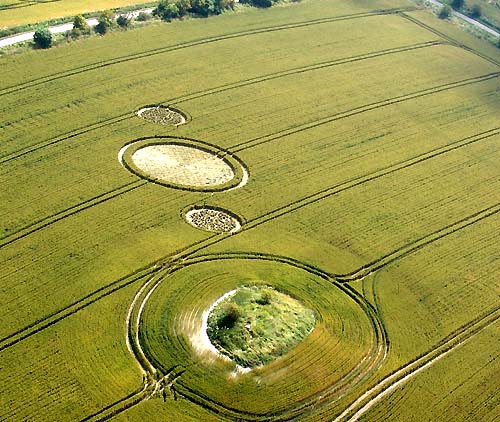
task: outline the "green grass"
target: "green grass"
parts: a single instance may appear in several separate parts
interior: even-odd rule
[[[437,353],[439,345],[499,305],[498,260],[500,97],[498,50],[422,10],[385,14],[379,10],[412,5],[397,0],[361,1],[309,0],[264,10],[249,8],[212,18],[153,24],[144,28],[83,40],[46,51],[33,51],[1,58],[0,105],[0,294],[3,313],[0,329],[1,420],[79,420],[116,411],[118,420],[179,420],[262,419],[267,413],[302,420],[332,420],[369,388],[419,357]],[[237,371],[234,363],[204,351],[196,341],[203,313],[225,292],[252,284],[256,279],[294,298],[316,315],[315,330],[278,359],[244,374]],[[488,363],[496,328],[492,325],[388,395],[363,417],[370,419],[411,420],[425,399],[425,418],[496,418],[494,364]],[[143,137],[187,137],[228,151],[247,166],[249,182],[239,189],[214,193],[192,192],[158,186],[133,175],[120,164],[117,154],[124,145]],[[195,229],[184,220],[184,210],[203,205],[223,208],[241,217],[242,230],[234,234],[214,234]],[[176,128],[148,123],[133,114],[142,106],[152,104],[169,105],[189,114],[190,122]],[[143,387],[137,357],[150,360],[159,371],[145,380],[167,376],[152,398],[135,405],[127,397]],[[126,349],[127,313],[139,320],[138,337],[146,358]],[[134,296],[154,272],[161,282],[131,305]],[[473,410],[458,406],[463,397],[471,397]],[[436,395],[426,393],[424,386],[436,383]],[[281,329],[274,319],[267,337]]]
[[[222,301],[213,309],[208,318],[207,334],[211,341],[220,352],[226,355],[243,367],[253,367],[266,364],[285,354],[311,332],[314,327],[315,318],[313,312],[303,307],[298,301],[267,286],[243,286],[236,291],[234,295]]]

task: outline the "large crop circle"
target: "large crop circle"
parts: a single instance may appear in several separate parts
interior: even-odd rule
[[[173,386],[179,394],[233,417],[250,419],[270,414],[295,414],[358,381],[362,372],[371,369],[380,349],[379,337],[369,316],[356,300],[339,286],[306,268],[276,259],[272,260],[242,256],[238,258],[214,259],[189,264],[169,274],[155,289],[145,304],[140,322],[139,341],[148,360],[161,372],[166,373],[174,367],[183,373]],[[227,292],[247,285],[268,285],[298,300],[317,315],[314,330],[289,352],[268,364],[244,371],[208,343],[203,322],[213,303]]]
[[[211,187],[228,183],[234,177],[234,173],[228,162],[221,158],[207,151],[187,145],[171,144],[160,144],[156,145],[149,145],[138,149],[132,154],[131,158],[134,165],[152,178],[174,184],[181,185],[186,185],[198,187]]]
[[[119,160],[127,169],[140,176],[156,183],[181,189],[213,191],[228,189],[238,186],[245,180],[246,171],[239,160],[229,153],[214,146],[188,139],[169,137],[156,137],[154,138],[144,138],[126,145],[119,151]]]

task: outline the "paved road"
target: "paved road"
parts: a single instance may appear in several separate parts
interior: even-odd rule
[[[0,39],[0,48],[4,47],[18,43],[31,40],[33,39],[34,31],[14,35]],[[72,29],[73,29],[73,22],[63,24],[49,27],[50,32],[54,34],[63,33]],[[122,14],[131,18],[135,18],[138,14],[142,12],[146,13],[151,14],[153,10],[152,8],[142,9],[127,13]],[[98,21],[96,18],[92,18],[86,20],[89,26],[93,27],[97,25]]]
[[[457,11],[453,10],[452,12],[454,16],[455,16],[463,20],[492,35],[498,37],[500,37],[500,33],[485,25]],[[445,5],[439,1],[435,0],[427,0],[428,2],[437,6],[441,7]]]

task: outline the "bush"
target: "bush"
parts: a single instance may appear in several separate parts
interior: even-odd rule
[[[185,16],[192,8],[191,0],[179,0],[177,3],[178,10],[179,14],[180,17]]]
[[[51,47],[53,39],[52,38],[52,34],[49,30],[48,28],[38,28],[35,32],[33,38],[35,45],[39,48],[47,49]]]
[[[192,3],[192,12],[196,14],[201,16],[206,17],[211,14],[214,14],[215,7],[214,0],[193,0]]]
[[[153,15],[157,16],[161,19],[167,21],[171,21],[171,20],[180,16],[179,11],[177,4],[172,2],[169,0],[161,0],[157,7],[153,10]]]
[[[150,19],[151,19],[151,15],[149,13],[141,12],[137,15],[136,20],[140,22],[144,22]]]
[[[451,2],[451,6],[452,8],[457,10],[461,9],[464,5],[464,0],[452,0]]]
[[[98,20],[98,24],[95,27],[95,32],[101,35],[103,35],[109,31],[114,25],[114,16],[112,12],[110,11],[105,11],[99,16]]]
[[[443,6],[438,15],[439,18],[442,19],[446,19],[450,17],[452,13],[452,10],[450,6],[446,5],[444,6]]]
[[[471,17],[476,18],[477,18],[481,17],[482,13],[482,10],[480,6],[480,5],[475,4],[477,5],[473,5],[471,9]]]
[[[116,19],[116,23],[122,28],[125,28],[129,26],[130,20],[126,15],[121,15]]]
[[[87,23],[84,17],[80,15],[76,15],[73,21],[73,28],[70,32],[70,34],[72,38],[77,38],[83,35],[88,35],[91,33],[91,29],[89,25]]]
[[[241,311],[237,305],[233,303],[228,303],[224,305],[224,306],[220,315],[218,319],[217,326],[220,328],[226,328],[228,329],[233,327],[241,315]]]
[[[263,306],[267,305],[271,303],[272,299],[271,295],[269,291],[263,291],[261,295],[256,301],[258,304]]]
[[[228,0],[214,0],[214,4],[213,11],[214,14],[221,14],[225,10],[234,8],[234,1]]]
[[[73,24],[73,29],[77,29],[83,32],[88,30],[90,33],[90,27],[85,19],[82,15],[78,15],[74,17]]]
[[[266,8],[270,7],[273,5],[273,1],[271,0],[252,0],[252,4],[257,7]]]
[[[249,4],[256,7],[265,8],[271,7],[273,4],[274,3],[273,0],[240,0],[240,3],[244,3]]]

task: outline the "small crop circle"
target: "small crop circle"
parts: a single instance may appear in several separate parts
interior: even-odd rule
[[[195,208],[186,212],[185,217],[188,223],[197,228],[207,231],[219,233],[235,233],[241,229],[241,223],[237,217],[224,210],[211,208]]]
[[[178,126],[186,123],[187,121],[186,117],[181,111],[161,105],[157,105],[155,106],[150,106],[144,107],[137,111],[137,115],[141,118],[147,121],[154,123],[163,125]]]

